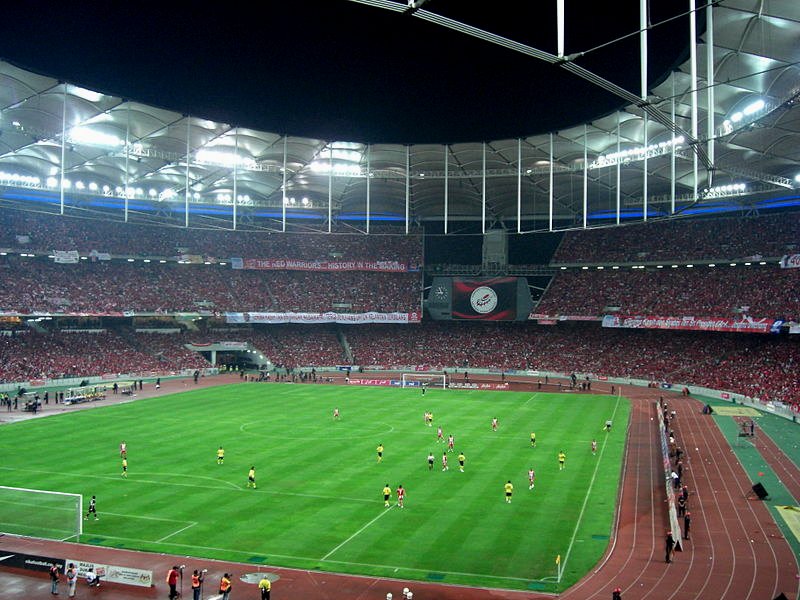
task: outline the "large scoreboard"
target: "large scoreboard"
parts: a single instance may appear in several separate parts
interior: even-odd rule
[[[533,306],[527,280],[523,277],[463,278],[438,276],[433,278],[426,302],[429,316],[435,320],[483,320],[506,321],[526,321]]]

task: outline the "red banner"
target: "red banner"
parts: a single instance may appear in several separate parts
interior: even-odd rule
[[[608,315],[603,318],[602,326],[612,328],[655,329],[731,332],[754,333],[775,333],[775,326],[779,329],[782,322],[767,318],[758,319],[750,317],[735,318],[686,316],[682,317],[634,316]]]
[[[343,271],[362,271],[399,273],[411,271],[408,264],[397,261],[336,260],[332,261],[315,261],[284,259],[258,259],[250,258],[244,259],[232,258],[231,262],[233,269],[268,270],[290,270],[336,272]]]

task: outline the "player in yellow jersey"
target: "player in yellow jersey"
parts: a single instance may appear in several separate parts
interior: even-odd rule
[[[222,465],[224,462],[224,456],[225,452],[223,447],[221,446],[220,446],[217,451],[216,456],[218,465]]]
[[[506,503],[511,503],[511,500],[513,492],[513,485],[509,479],[505,485],[504,483],[505,499]]]
[[[378,463],[382,462],[384,447],[380,442],[376,449],[377,453],[377,461]]]
[[[385,507],[388,508],[390,507],[390,503],[391,489],[387,483],[383,489],[384,503]]]
[[[565,467],[565,462],[566,456],[563,450],[561,450],[558,454],[559,470],[563,470]]]
[[[248,473],[248,479],[247,488],[251,487],[255,489],[257,486],[256,487],[255,474],[255,467],[253,466],[252,465]]]
[[[465,455],[461,451],[458,456],[459,468],[460,472],[464,473],[464,469]]]
[[[535,448],[536,446],[536,433],[532,431],[530,435],[531,447]]]
[[[123,478],[127,478],[127,458],[123,458],[122,461],[122,471],[121,475]]]

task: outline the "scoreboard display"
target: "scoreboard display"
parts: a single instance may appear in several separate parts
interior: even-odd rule
[[[533,306],[527,281],[524,277],[473,278],[469,279],[450,277],[434,277],[426,302],[429,315],[436,320],[463,320],[526,321]]]

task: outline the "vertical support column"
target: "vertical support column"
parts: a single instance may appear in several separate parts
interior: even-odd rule
[[[405,190],[405,233],[409,234],[410,202],[410,144],[406,148],[406,167]]]
[[[710,164],[707,181],[707,188],[713,187],[713,178],[715,162],[715,105],[714,66],[715,66],[714,55],[713,5],[706,5],[706,55],[707,71],[706,75],[707,85],[707,104],[708,108],[707,121],[707,152]]]
[[[449,200],[449,145],[445,144],[444,149],[444,170],[445,174],[444,181],[444,234],[448,234]]]
[[[486,234],[486,143],[483,141],[482,146],[482,216],[481,221],[482,229],[482,234]]]
[[[126,109],[127,110],[126,117],[126,133],[125,156],[125,174],[124,197],[124,221],[128,223],[129,207],[129,183],[130,179],[129,170],[130,140],[130,102],[128,102]]]
[[[550,164],[549,175],[549,231],[553,231],[553,218],[554,196],[554,159],[553,154],[554,148],[553,137],[553,133],[549,133],[549,160]]]
[[[328,233],[331,233],[332,229],[332,210],[333,188],[333,150],[329,144],[328,148],[329,154],[329,171],[328,194]]]
[[[618,159],[616,165],[616,224],[619,225],[621,221],[621,160],[619,159],[621,148],[621,110],[617,114],[617,140],[616,151]]]
[[[563,58],[565,49],[565,0],[557,0],[557,50],[559,58]]]
[[[698,157],[697,153],[698,125],[697,68],[697,50],[696,46],[697,30],[697,23],[696,0],[689,0],[690,22],[690,64],[691,108],[691,133],[692,139],[690,143],[692,148],[693,162],[693,200],[698,200]]]
[[[238,127],[236,127],[234,131],[234,139],[235,143],[234,148],[233,183],[232,191],[233,213],[233,230],[237,230],[237,207],[238,203],[237,196],[237,181],[238,159]]]
[[[371,175],[370,164],[370,150],[371,146],[367,144],[366,152],[367,156],[366,165],[366,227],[366,233],[369,233],[370,229],[370,179]]]
[[[281,188],[282,196],[281,200],[282,208],[282,232],[286,232],[286,205],[287,197],[286,193],[287,181],[288,141],[288,134],[284,135],[283,152],[282,184]]]
[[[643,169],[643,220],[647,222],[648,216],[648,154],[647,149],[649,142],[649,134],[648,130],[649,120],[646,111],[643,115],[644,122],[643,125],[643,142],[644,146]]]
[[[191,117],[187,114],[186,154],[185,184],[184,205],[185,216],[184,219],[184,227],[188,229],[189,223],[189,216],[190,186],[190,164],[191,146],[190,142],[191,128]]]
[[[588,198],[588,129],[587,124],[584,124],[584,149],[583,158],[584,158],[583,171],[583,229],[587,228]]]
[[[640,83],[641,91],[640,96],[644,102],[648,95],[648,83],[647,79],[648,71],[648,15],[648,0],[640,0]]]
[[[521,234],[522,195],[522,155],[521,138],[518,138],[518,148],[517,157],[518,161],[517,180],[517,232]]]
[[[62,111],[62,130],[61,153],[61,158],[60,189],[60,214],[63,215],[65,211],[65,165],[66,143],[67,130],[66,123],[67,93],[68,84],[66,82],[64,85]],[[126,209],[126,221],[127,219],[127,207]]]
[[[647,81],[648,69],[648,0],[640,0],[640,96],[644,104],[647,100],[648,94],[648,79]],[[648,114],[643,110],[643,147],[644,151],[643,164],[643,221],[647,221],[648,217],[648,191],[647,187],[648,179],[648,162],[647,147],[649,143],[648,136]]]
[[[676,147],[675,140],[676,136],[674,130],[672,133],[672,142],[670,166],[670,206],[671,214],[675,214],[676,206]],[[675,102],[675,78],[673,73],[672,81],[671,120],[674,126],[676,117]]]

